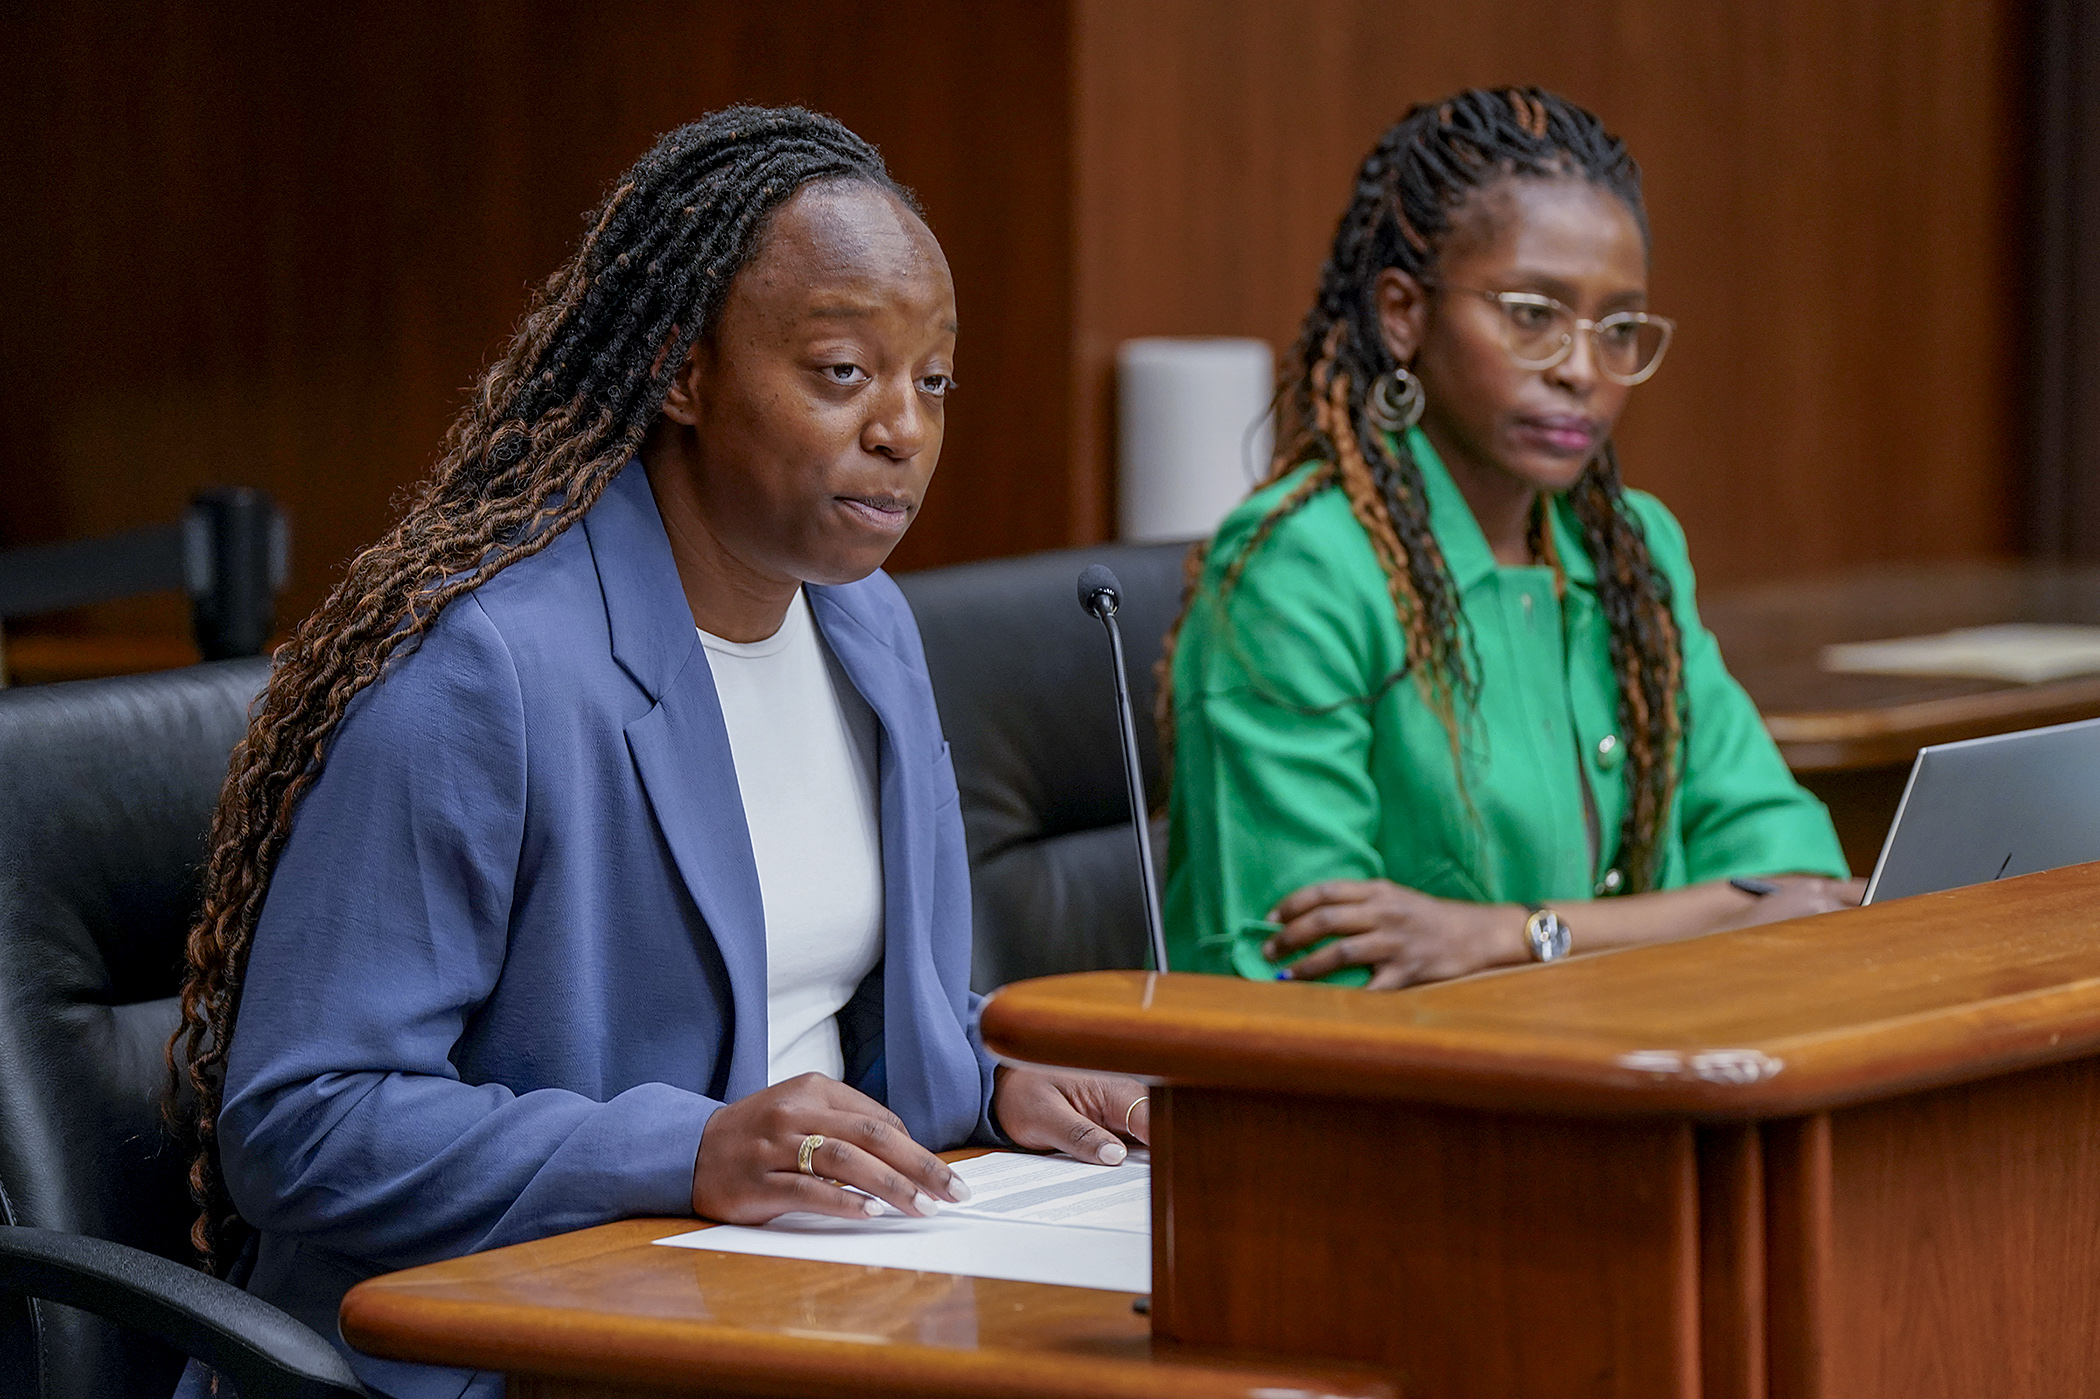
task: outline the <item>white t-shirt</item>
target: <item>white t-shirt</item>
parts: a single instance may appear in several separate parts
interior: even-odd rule
[[[762,895],[766,933],[770,1084],[813,1070],[840,1078],[844,1068],[836,1015],[879,961],[884,944],[883,879],[877,797],[877,719],[821,640],[804,593],[799,590],[778,632],[763,641],[737,644],[700,631],[726,723]]]

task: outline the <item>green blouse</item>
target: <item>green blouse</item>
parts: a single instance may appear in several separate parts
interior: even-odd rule
[[[1461,723],[1467,779],[1462,795],[1446,729],[1404,669],[1405,643],[1385,577],[1341,490],[1328,488],[1276,526],[1222,601],[1222,571],[1310,464],[1249,498],[1221,524],[1174,654],[1175,759],[1165,920],[1174,969],[1270,978],[1278,966],[1260,955],[1270,907],[1316,880],[1385,878],[1438,897],[1477,902],[1540,902],[1591,897],[1618,883],[1611,866],[1627,800],[1607,623],[1595,595],[1595,571],[1567,502],[1555,496],[1548,516],[1569,586],[1558,602],[1551,568],[1499,566],[1465,499],[1419,430],[1410,441],[1422,469],[1433,529],[1459,592],[1477,663],[1478,705]],[[1793,780],[1747,695],[1726,670],[1713,635],[1700,623],[1683,529],[1652,495],[1626,492],[1658,566],[1671,582],[1685,650],[1687,741],[1660,871],[1660,888],[1768,872],[1846,875],[1845,861],[1825,807]],[[1359,985],[1369,973],[1353,967],[1329,979]],[[1595,837],[1585,807],[1585,780],[1595,802]]]

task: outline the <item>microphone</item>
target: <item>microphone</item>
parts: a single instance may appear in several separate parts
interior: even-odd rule
[[[1110,645],[1125,770],[1154,968],[1162,973],[1169,970],[1158,889],[1154,871],[1147,815],[1149,810],[1145,796],[1133,713],[1129,693],[1124,650],[1116,617],[1120,602],[1120,585],[1113,572],[1101,564],[1091,564],[1078,576],[1078,599],[1083,610],[1100,620],[1106,629]]]

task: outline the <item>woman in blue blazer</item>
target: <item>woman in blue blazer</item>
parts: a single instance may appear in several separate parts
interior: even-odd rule
[[[841,1182],[916,1214],[965,1194],[931,1149],[1003,1138],[1115,1162],[1147,1125],[1139,1086],[1124,1080],[996,1070],[980,1044],[970,970],[970,894],[956,787],[911,613],[880,566],[918,508],[939,453],[957,327],[941,249],[870,147],[827,118],[747,107],[672,132],[615,186],[574,260],[548,282],[503,359],[485,373],[420,498],[282,650],[221,799],[175,1056],[198,1101],[199,1245],[215,1264],[328,1335],[347,1287],[375,1273],[635,1215],[688,1213],[752,1223],[795,1208],[849,1216],[870,1206]],[[778,816],[802,775],[772,712],[836,714],[838,802],[816,807],[807,849],[781,849]],[[737,699],[726,671],[804,619],[814,690]],[[831,958],[832,1001],[797,992],[809,1032],[792,1052],[769,1038],[782,960]],[[352,1358],[371,1386],[403,1397],[495,1392],[496,1379]],[[866,948],[841,962],[820,917],[794,949],[775,910],[833,903],[858,899]],[[861,789],[865,840],[826,841]]]

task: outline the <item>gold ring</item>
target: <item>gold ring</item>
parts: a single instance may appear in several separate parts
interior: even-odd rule
[[[817,1175],[812,1166],[812,1158],[815,1151],[824,1145],[826,1139],[820,1134],[809,1134],[804,1137],[798,1150],[798,1168],[801,1173],[812,1176]]]
[[[1126,1108],[1125,1123],[1125,1134],[1135,1136],[1134,1131],[1131,1125],[1135,1109],[1138,1105],[1149,1102],[1149,1095],[1143,1095],[1136,1099]]]

